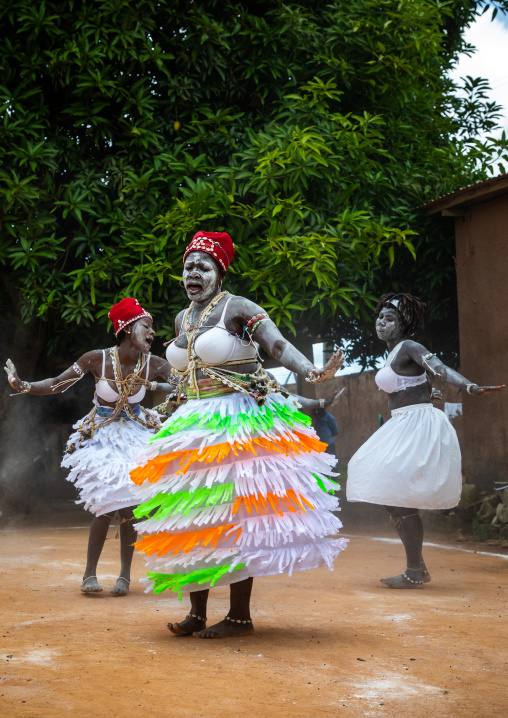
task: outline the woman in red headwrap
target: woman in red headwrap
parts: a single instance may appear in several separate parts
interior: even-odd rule
[[[96,577],[98,563],[112,516],[116,511],[120,516],[121,562],[120,576],[110,593],[118,597],[129,593],[130,571],[136,532],[132,523],[133,509],[136,501],[129,476],[137,455],[160,424],[156,414],[139,405],[147,390],[159,388],[156,379],[166,382],[170,381],[170,367],[165,360],[151,356],[150,349],[154,335],[151,316],[134,298],[125,298],[113,306],[109,314],[119,344],[107,350],[94,350],[86,353],[58,377],[32,383],[21,381],[12,362],[8,359],[5,369],[10,384],[17,392],[44,395],[61,393],[78,381],[88,372],[92,372],[96,381],[94,405],[90,413],[75,425],[76,431],[70,436],[62,463],[63,467],[70,469],[68,480],[74,482],[80,493],[80,502],[95,515],[91,525],[88,548],[87,563],[81,588],[82,593],[98,593],[103,591]]]
[[[139,487],[136,517],[143,519],[136,527],[144,535],[136,547],[147,555],[148,581],[156,594],[166,590],[190,591],[190,612],[182,622],[167,624],[173,634],[211,638],[245,635],[254,631],[249,609],[253,577],[298,571],[327,565],[332,570],[334,559],[345,546],[347,540],[324,538],[336,534],[342,524],[332,512],[337,508],[333,468],[336,461],[310,427],[310,420],[263,369],[257,348],[261,346],[287,368],[316,383],[332,377],[343,361],[339,351],[321,372],[284,337],[261,307],[249,300],[222,290],[223,281],[236,249],[227,233],[198,232],[184,253],[183,282],[191,305],[176,317],[176,338],[167,348],[167,358],[179,375],[186,400],[162,427],[141,458],[142,465],[130,474]],[[230,609],[225,619],[206,629],[206,616],[209,587],[231,584]]]

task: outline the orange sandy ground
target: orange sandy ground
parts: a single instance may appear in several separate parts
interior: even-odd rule
[[[2,630],[0,697],[0,716],[51,718],[73,714],[85,718],[119,715],[180,718],[279,717],[339,716],[354,718],[362,716],[460,718],[508,716],[507,560],[501,556],[466,553],[449,537],[431,535],[430,540],[446,543],[453,549],[427,547],[426,556],[434,580],[421,591],[396,591],[385,588],[377,579],[403,569],[402,549],[398,545],[356,536],[337,560],[333,574],[324,569],[256,580],[253,604],[256,635],[235,640],[210,641],[174,637],[166,630],[166,622],[184,617],[188,607],[172,595],[145,595],[137,580],[143,575],[142,557],[135,555],[133,589],[129,598],[112,598],[107,591],[113,584],[118,566],[118,543],[111,528],[98,575],[106,591],[98,597],[82,596],[79,591],[88,531],[84,528],[37,528],[0,531]],[[208,613],[212,621],[225,615],[228,590],[220,587],[212,593]]]

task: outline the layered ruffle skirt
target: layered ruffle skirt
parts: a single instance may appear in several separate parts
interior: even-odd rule
[[[295,402],[278,394],[269,395],[261,407],[249,396],[237,392],[223,396],[188,400],[166,422],[140,458],[142,465],[130,474],[137,486],[135,515],[142,520],[135,526],[142,537],[135,546],[147,556],[147,589],[159,593],[167,589],[179,592],[200,590],[241,581],[247,578],[292,572],[325,566],[333,571],[333,561],[346,545],[347,539],[325,537],[337,534],[342,524],[332,512],[339,508],[334,492],[340,487],[331,479],[335,458],[324,452],[327,446],[320,442],[310,425],[310,419],[299,411]]]
[[[101,425],[113,411],[107,407],[100,407],[95,419],[95,429],[92,437],[84,440],[78,430],[84,424],[86,417],[78,421],[73,427],[76,431],[70,435],[61,466],[70,470],[67,480],[75,484],[79,492],[79,499],[75,503],[84,504],[85,509],[98,516],[124,508],[135,506],[137,502],[135,487],[130,479],[129,473],[137,464],[136,458],[146,446],[150,437],[153,437],[153,431],[130,419],[122,412],[118,419],[103,427]],[[149,412],[155,419],[157,415],[153,412]],[[139,412],[139,406],[134,410]]]
[[[455,431],[443,412],[429,404],[408,405],[392,411],[392,418],[380,427],[360,448],[349,462],[346,494],[348,501],[358,501],[400,507],[424,509],[443,509],[456,507],[460,499],[462,485],[460,448]]]

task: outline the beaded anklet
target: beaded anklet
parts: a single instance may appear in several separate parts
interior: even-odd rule
[[[233,623],[244,624],[252,624],[252,619],[242,620],[230,618],[229,616],[226,616],[224,620],[229,621]]]
[[[207,621],[207,617],[202,617],[198,615],[194,614],[187,614],[186,618],[194,618],[200,621],[205,622]]]
[[[421,569],[409,569],[407,568],[405,572],[401,575],[412,584],[416,584],[418,585],[423,584],[423,580],[417,581],[419,580],[414,580],[409,577],[406,572],[407,570],[416,571],[424,571]]]

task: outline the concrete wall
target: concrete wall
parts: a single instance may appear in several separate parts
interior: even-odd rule
[[[473,382],[485,385],[508,383],[508,193],[500,197],[476,204],[466,210],[464,216],[456,219],[456,255],[459,311],[460,348],[462,373]],[[482,397],[463,396],[464,434],[463,463],[466,480],[490,490],[494,481],[508,479],[508,390]]]
[[[339,429],[339,435],[336,439],[336,453],[340,465],[345,467],[352,456],[356,451],[379,427],[378,413],[386,420],[390,417],[386,399],[386,395],[379,391],[374,381],[374,371],[366,371],[360,373],[337,377],[324,384],[314,386],[316,398],[325,398],[345,387],[345,392],[334,407],[330,411],[336,419]]]

